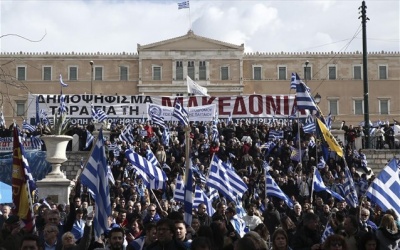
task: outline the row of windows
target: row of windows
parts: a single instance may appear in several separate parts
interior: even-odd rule
[[[382,115],[389,115],[390,107],[390,100],[388,99],[379,99],[378,102],[379,108],[379,114]],[[364,113],[364,101],[361,99],[357,99],[353,100],[353,114],[356,115],[363,115]],[[328,100],[329,109],[331,113],[331,115],[339,115],[339,102],[338,98],[333,100]]]
[[[336,65],[329,65],[328,68],[328,75],[327,79],[331,80],[335,80],[338,79],[337,73],[337,69]],[[262,75],[262,66],[254,65],[253,68],[253,80],[263,80]],[[378,68],[378,76],[380,80],[386,80],[388,75],[387,69],[388,70],[386,65],[379,65]],[[362,78],[362,65],[354,65],[353,68],[353,79],[357,80],[361,80]],[[278,80],[287,80],[287,67],[285,66],[278,66]],[[312,78],[312,67],[303,67],[303,73],[304,79],[311,80]]]
[[[194,61],[187,61],[187,74],[191,79],[200,80],[207,80],[207,67],[205,61],[199,61],[198,67]],[[184,69],[182,61],[176,61],[175,75],[174,79],[179,80],[184,80]],[[78,81],[78,67],[74,66],[68,66],[68,81]],[[152,67],[152,80],[162,80],[162,67],[156,65]],[[387,65],[378,65],[378,76],[381,81],[387,79],[388,72]],[[43,66],[43,81],[52,81],[52,66]],[[220,69],[220,80],[230,80],[230,75],[229,66],[222,66]],[[255,65],[253,68],[253,80],[263,80],[262,73],[262,66]],[[328,68],[328,80],[337,80],[337,69],[336,65],[330,65]],[[17,66],[17,79],[21,81],[26,80],[26,66]],[[288,75],[286,66],[278,66],[278,80],[287,80]],[[353,79],[358,80],[362,79],[362,65],[355,65],[353,68]],[[94,69],[94,80],[99,81],[103,81],[103,67],[96,66]],[[124,66],[119,66],[120,71],[119,74],[120,81],[128,81],[128,67]],[[312,67],[303,67],[303,73],[304,79],[311,80],[312,78]],[[195,77],[196,73],[198,69],[198,77]]]

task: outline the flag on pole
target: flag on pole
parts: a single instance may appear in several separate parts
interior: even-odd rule
[[[290,146],[291,152],[291,154],[290,159],[294,161],[301,162],[302,160],[303,155],[304,151],[300,151],[300,150],[292,146]]]
[[[100,108],[95,109],[92,103],[91,108],[92,118],[93,120],[97,120],[98,122],[102,122],[108,118],[108,117],[104,111]]]
[[[41,139],[40,140],[40,135],[36,135],[38,136],[32,136],[30,137],[31,139],[32,148],[39,149],[41,149],[41,145],[43,145],[43,143]]]
[[[200,186],[196,185],[195,192],[195,194],[193,202],[193,207],[197,208],[199,205],[203,203],[204,204],[207,206],[207,213],[210,217],[211,216],[215,213],[215,210],[212,205],[212,201],[205,193],[201,188]]]
[[[335,138],[320,119],[316,118],[318,127],[322,134],[326,142],[328,143],[329,147],[331,150],[336,152],[338,156],[343,157],[343,150],[336,140]]]
[[[190,8],[190,4],[189,1],[186,1],[178,3],[178,9]]]
[[[367,191],[366,196],[370,198],[371,202],[376,204],[381,207],[383,212],[387,211],[388,208],[393,208],[399,217],[400,213],[400,176],[399,178],[400,171],[399,166],[396,159],[394,157],[388,164],[380,173],[378,177],[374,180],[370,186]]]
[[[314,169],[313,188],[314,191],[318,192],[325,191],[327,192],[337,199],[341,201],[345,200],[341,195],[331,190],[326,187],[319,172],[320,171],[315,168]]]
[[[192,94],[204,96],[210,96],[207,93],[207,88],[203,87],[199,85],[195,82],[188,76],[187,77],[187,88],[188,94]]]
[[[290,89],[297,89],[297,85],[301,83],[299,82],[302,82],[300,78],[297,73],[292,73],[291,76],[291,82]]]
[[[94,137],[90,132],[89,130],[86,130],[86,136],[87,134],[86,138],[85,149],[88,149],[92,142],[93,142],[94,138]]]
[[[131,150],[133,149],[127,149],[125,152],[125,156],[129,163],[130,162],[136,170],[140,170],[145,172],[151,179],[154,179],[155,177],[153,172],[152,174],[150,169],[153,167],[153,166],[151,162],[150,162],[146,159],[137,153],[133,151]]]
[[[35,122],[37,126],[40,122],[39,105],[39,96],[36,96],[35,101]]]
[[[34,132],[36,130],[36,126],[34,126],[30,124],[27,123],[26,120],[23,120],[22,129],[27,131],[30,132]]]
[[[181,175],[178,175],[177,179],[176,180],[175,188],[174,193],[174,199],[175,201],[184,202],[184,183]]]
[[[165,127],[163,132],[162,135],[162,144],[166,146],[169,146],[170,137],[169,130],[167,127]]]
[[[69,85],[65,83],[64,84],[61,73],[60,76],[60,78],[59,78],[61,86],[63,87],[67,87]]]
[[[20,138],[18,128],[14,125],[13,138],[13,158],[12,181],[12,198],[14,206],[12,214],[18,215],[25,225],[24,226],[28,232],[34,230],[35,226],[35,219],[32,208],[32,194],[36,189],[36,185],[31,173],[30,169],[29,164],[26,158],[24,148]]]
[[[354,182],[349,169],[347,165],[345,167],[345,182],[343,183],[344,193],[344,197],[346,201],[347,204],[352,207],[355,208],[358,206],[358,198],[357,193]]]
[[[110,196],[109,189],[110,191],[108,176],[108,169],[106,159],[105,148],[102,127],[99,132],[98,138],[95,145],[86,167],[83,171],[81,177],[81,183],[86,186],[94,193],[95,201],[95,211],[93,223],[94,232],[96,240],[108,229],[108,219],[111,214],[111,205]]]
[[[63,94],[61,90],[60,101],[60,103],[59,110],[58,110],[60,114],[66,113],[67,111],[67,107],[65,99],[66,98],[64,94]]]
[[[273,196],[278,198],[282,200],[291,208],[293,208],[293,203],[291,199],[285,194],[277,184],[270,174],[266,170],[266,178],[265,182],[266,182],[265,186],[266,192],[266,196]]]
[[[184,220],[187,225],[191,225],[192,221],[193,200],[193,177],[192,167],[191,166],[186,170],[185,183],[184,192],[185,196],[184,205]],[[190,166],[191,164],[192,164],[190,160]]]
[[[49,123],[48,117],[47,116],[47,112],[43,109],[41,109],[39,113],[41,119],[43,124],[48,125]]]
[[[189,123],[189,120],[188,113],[184,108],[178,99],[177,98],[175,105],[173,113],[173,117],[177,118],[181,124],[185,125],[186,127]]]
[[[129,144],[133,144],[135,140],[134,135],[133,137],[131,126],[129,125],[125,127],[119,136],[119,139],[122,141],[127,141]]]
[[[163,117],[162,117],[158,114],[154,112],[149,112],[150,118],[153,124],[157,125],[163,128],[165,128],[166,127],[165,122]]]
[[[321,237],[321,243],[324,243],[325,241],[329,236],[334,234],[334,231],[329,221],[328,222],[323,233]]]
[[[300,81],[297,85],[296,83],[296,101],[297,107],[299,110],[303,110],[307,109],[311,111],[314,110],[318,110],[316,105],[313,99],[310,94],[310,89],[306,86],[304,82]]]

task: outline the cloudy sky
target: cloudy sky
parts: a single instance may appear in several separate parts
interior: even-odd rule
[[[215,0],[190,0],[190,9],[178,9],[177,3],[181,1],[161,0],[67,0],[1,0],[1,5],[0,52],[99,52],[136,52],[138,43],[143,45],[184,35],[190,28],[198,35],[238,45],[244,43],[246,52],[270,52],[333,51],[337,52],[348,51],[362,51],[362,26],[358,8],[361,4],[362,0],[291,0],[277,0],[269,1],[243,0],[239,1],[229,0],[219,1]],[[368,51],[400,51],[400,7],[399,0],[366,0],[368,21],[367,26]],[[10,36],[6,34],[16,34],[19,36]],[[31,42],[20,37],[36,41]]]

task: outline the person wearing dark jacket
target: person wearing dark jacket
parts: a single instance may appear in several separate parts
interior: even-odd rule
[[[280,215],[278,211],[275,208],[272,202],[269,202],[267,206],[267,210],[264,211],[263,216],[264,220],[263,222],[267,227],[270,234],[271,235],[273,234],[275,230],[280,224]]]
[[[176,230],[174,222],[172,220],[165,218],[161,219],[157,222],[157,241],[156,241],[147,247],[147,250],[184,250],[186,249],[184,245],[180,242],[175,239],[175,234]]]
[[[292,246],[293,250],[316,250],[321,249],[321,243],[320,245],[321,235],[319,229],[319,218],[317,214],[311,213],[306,213],[303,219],[303,223],[301,227],[296,232],[293,238]]]
[[[385,214],[382,218],[379,228],[376,231],[376,236],[380,243],[380,250],[390,250],[399,249],[400,245],[400,233],[398,229],[395,221],[392,215],[389,214]]]

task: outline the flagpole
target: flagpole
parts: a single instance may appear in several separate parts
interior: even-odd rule
[[[310,204],[312,204],[313,199],[314,185],[315,172],[316,170],[317,172],[316,167],[314,167],[312,182],[311,193],[310,200]]]
[[[189,30],[192,30],[191,16],[190,6],[190,2],[188,0],[189,4]]]
[[[297,115],[298,129],[297,134],[298,132],[298,140],[299,140],[298,144],[299,148],[300,162],[302,165],[302,159],[301,140],[300,125],[300,110],[297,110]]]

